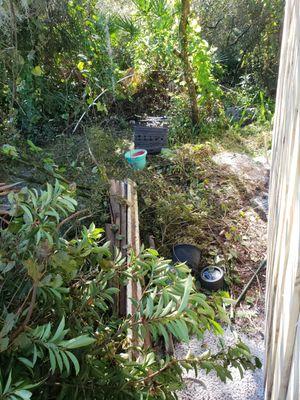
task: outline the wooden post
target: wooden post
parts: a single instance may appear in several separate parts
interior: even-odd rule
[[[111,241],[113,246],[128,260],[129,252],[133,251],[138,256],[140,252],[140,239],[139,226],[138,203],[136,184],[129,179],[124,182],[112,180],[110,187],[111,224],[106,224],[106,236]],[[140,284],[129,278],[127,286],[120,287],[120,293],[117,302],[117,312],[122,316],[129,315],[133,315],[135,311],[135,307],[130,298],[140,301],[142,294],[142,289]],[[128,335],[129,339],[136,344],[143,345],[138,339],[136,333],[133,329]],[[150,336],[146,334],[144,346],[147,347],[151,346]]]
[[[128,239],[127,224],[127,219],[128,207],[126,203],[127,189],[128,191],[127,185],[123,182],[119,182],[120,190],[119,194],[121,198],[122,204],[120,204],[120,235],[121,239],[119,243],[119,250],[123,257],[127,258],[127,243]],[[127,307],[127,288],[123,286],[120,290],[120,300],[119,298],[120,315],[124,316],[128,314]]]
[[[266,306],[267,311],[266,322],[265,400],[300,400],[300,260],[300,237],[299,233],[300,217],[300,116],[299,112],[300,102],[300,4],[299,0],[286,0],[279,75],[273,136],[268,235],[267,283]]]
[[[128,179],[127,182],[127,199],[128,203],[127,222],[127,239],[129,250],[133,250],[136,255],[139,255],[140,249],[139,225],[138,206],[136,187],[135,183]],[[130,296],[131,297],[137,300],[141,298],[141,286],[136,282],[129,280],[127,287],[127,313],[132,315],[135,311],[135,307],[130,300]]]
[[[121,252],[122,256],[127,258],[129,251],[133,250],[136,255],[138,255],[140,251],[139,224],[138,205],[136,187],[135,183],[129,180],[125,181],[125,182],[112,180],[110,187],[111,224],[106,224],[107,237],[113,244],[118,251]],[[140,285],[130,279],[127,288],[121,288],[120,299],[120,315],[133,314],[134,312],[134,307],[130,299],[131,297],[138,300],[141,296],[141,289]]]
[[[106,234],[106,238],[110,241],[111,246],[110,247],[113,255],[116,256],[116,251],[120,251],[116,238],[116,236],[120,234],[120,208],[117,199],[119,189],[119,185],[117,181],[111,179],[110,186],[110,200],[111,220],[111,224],[106,224],[105,229]],[[120,304],[122,304],[121,300],[124,290],[124,289],[120,287],[118,277],[114,283],[114,285],[120,289],[120,293],[114,296],[114,305],[113,309],[116,314],[122,314],[123,310],[120,309]]]

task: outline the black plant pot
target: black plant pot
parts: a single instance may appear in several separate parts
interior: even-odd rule
[[[201,254],[200,249],[193,245],[187,244],[178,244],[173,246],[172,253],[172,260],[174,263],[181,262],[186,262],[186,263],[191,269],[194,273],[196,275],[200,274],[199,273],[199,267],[201,256]]]
[[[202,287],[211,291],[216,291],[222,289],[224,284],[224,272],[222,268],[215,266],[210,266],[203,268],[200,273],[200,280]]]

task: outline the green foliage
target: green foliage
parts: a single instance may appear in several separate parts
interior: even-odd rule
[[[210,175],[215,172],[209,145],[185,146],[165,152],[145,170],[137,172],[130,170],[121,156],[129,142],[99,129],[87,131],[86,138],[76,138],[76,152],[72,154],[67,137],[65,148],[56,147],[57,159],[65,157],[62,168],[45,150],[35,145],[70,131],[88,106],[92,120],[110,118],[113,111],[128,118],[150,112],[168,113],[170,120],[170,144],[197,142],[232,124],[234,133],[251,119],[267,125],[271,119],[272,105],[265,93],[266,86],[272,94],[271,81],[275,81],[281,3],[257,0],[240,2],[219,0],[211,8],[206,1],[194,2],[188,28],[188,49],[201,115],[201,125],[194,129],[190,120],[179,43],[180,2],[164,0],[135,0],[122,12],[124,1],[98,3],[94,0],[53,1],[37,0],[13,0],[0,3],[1,51],[0,70],[0,144],[9,143],[9,138],[18,139],[20,133],[30,139],[20,147],[4,144],[1,154],[5,168],[12,173],[16,164],[31,169],[31,179],[38,184],[49,180],[45,188],[23,189],[7,196],[9,212],[6,226],[0,229],[0,399],[140,399],[176,399],[175,391],[183,387],[182,372],[189,369],[215,371],[221,380],[231,379],[230,367],[237,367],[241,372],[259,367],[260,363],[241,342],[229,348],[220,343],[217,353],[207,352],[198,357],[189,354],[181,360],[141,345],[148,334],[156,346],[168,344],[170,335],[179,341],[188,341],[193,334],[201,339],[207,330],[222,335],[222,324],[228,322],[225,305],[228,300],[223,293],[210,297],[198,291],[188,268],[182,264],[172,265],[153,250],[142,250],[139,256],[129,251],[127,262],[102,239],[102,231],[92,223],[74,231],[62,229],[76,211],[75,193],[85,202],[91,203],[101,223],[106,223],[106,187],[109,177],[133,177],[137,183],[141,200],[141,229],[145,239],[153,233],[162,253],[167,254],[171,245],[179,239],[186,238],[203,246],[210,257],[215,247],[204,240],[211,223],[211,216],[223,218],[229,207],[209,186]],[[140,301],[132,299],[134,314],[121,317],[114,312],[120,289],[130,279],[139,283],[143,289]],[[238,120],[234,122],[223,110],[231,106],[241,110]],[[87,140],[91,141],[94,160],[82,149]],[[219,81],[237,87],[229,91],[219,85]],[[254,133],[249,127],[244,139]],[[118,78],[131,76],[117,85]],[[224,6],[233,8],[224,15]],[[103,91],[101,101],[93,101]],[[255,110],[249,117],[248,108]]]
[[[194,0],[187,30],[189,55],[193,78],[197,88],[197,98],[200,109],[201,123],[199,129],[194,130],[190,125],[186,96],[187,91],[180,54],[179,25],[181,9],[179,0],[162,0],[106,1],[98,4],[96,0],[55,1],[49,6],[45,0],[24,1],[12,0],[3,3],[0,7],[1,45],[0,71],[2,78],[0,85],[0,142],[18,138],[20,133],[42,143],[72,130],[82,114],[90,107],[85,117],[94,120],[103,120],[115,113],[120,117],[131,118],[136,115],[170,112],[173,141],[194,140],[226,127],[229,121],[225,117],[224,108],[235,106],[236,96],[224,95],[224,88],[220,83],[232,88],[240,84],[242,77],[250,77],[251,85],[255,88],[246,99],[242,87],[237,88],[236,97],[254,107],[259,104],[257,93],[266,93],[273,97],[277,73],[280,21],[282,14],[282,1],[236,1],[218,0],[212,5],[207,1]],[[104,91],[104,95],[97,102],[93,100]],[[120,82],[126,76],[130,77]]]
[[[31,399],[32,395],[31,389],[35,388],[38,385],[27,384],[23,381],[21,381],[14,383],[12,381],[12,371],[10,371],[7,378],[7,381],[3,381],[0,376],[0,394],[2,399],[15,400],[15,399],[20,400],[20,399],[25,400]]]
[[[0,102],[2,110],[3,128],[9,129],[13,126],[32,136],[43,134],[44,137],[70,125],[95,97],[101,92],[103,87],[112,90],[112,82],[111,78],[112,70],[105,37],[106,21],[105,17],[97,11],[96,1],[75,0],[71,2],[57,1],[50,7],[43,1],[22,2],[12,0],[12,7],[7,9],[0,23],[8,23],[7,30],[2,32],[1,50],[5,57],[1,57],[0,67],[1,75],[5,77],[1,82],[1,93]],[[94,110],[103,113],[103,108]],[[6,114],[10,116],[11,120],[5,119]],[[11,47],[12,51],[6,51],[6,47]],[[8,34],[12,31],[13,35]]]
[[[80,368],[77,358],[69,349],[76,349],[91,345],[96,340],[86,335],[79,336],[68,340],[64,340],[65,336],[69,330],[64,330],[65,326],[65,318],[63,317],[58,326],[57,329],[53,335],[51,333],[51,323],[37,326],[35,329],[29,331],[28,338],[34,346],[25,346],[21,349],[26,353],[27,358],[21,357],[17,357],[22,363],[32,371],[36,364],[39,358],[42,360],[49,357],[51,374],[54,374],[58,369],[60,373],[66,372],[68,376],[70,373],[70,362],[74,367],[76,376],[79,374]],[[32,356],[32,360],[28,359],[28,356]],[[46,350],[48,354],[44,354]]]
[[[182,61],[180,56],[179,33],[180,7],[178,2],[162,0],[156,1],[134,0],[138,12],[131,17],[138,29],[130,46],[134,46],[135,67],[137,71],[151,78],[154,71],[159,71],[163,76],[167,77],[166,82],[170,87],[170,97],[180,94],[186,85],[183,74]],[[191,59],[191,63],[198,90],[198,102],[202,112],[201,117],[203,121],[212,112],[212,108],[218,109],[216,102],[222,93],[215,80],[213,71],[219,67],[213,61],[213,55],[215,51],[209,45],[201,36],[201,29],[196,18],[192,18],[188,27],[188,49]]]
[[[213,46],[217,47],[216,57],[224,68],[223,82],[231,86],[238,83],[243,75],[251,75],[255,85],[268,92],[268,95],[274,95],[279,61],[280,31],[282,22],[284,3],[280,0],[235,0],[231,1],[223,0],[217,0],[212,3],[208,0],[194,0],[193,4],[195,12],[199,18],[203,31],[204,38]]]
[[[227,116],[230,124],[237,127],[241,127],[249,124],[255,121],[262,125],[267,122],[271,122],[274,111],[274,101],[265,95],[264,91],[257,86],[254,85],[252,77],[248,75],[241,77],[240,83],[236,86],[234,90],[228,90],[224,99],[224,104],[227,105]]]
[[[63,195],[64,188],[56,181],[54,188],[49,184],[47,184],[47,190],[38,192],[36,189],[30,190],[26,188],[21,190],[17,197],[13,193],[9,193],[8,200],[11,205],[11,214],[14,218],[11,224],[12,228],[16,230],[22,229],[25,239],[29,233],[37,246],[42,241],[47,240],[50,245],[53,245],[53,238],[57,239],[57,233],[55,236],[56,227],[60,219],[60,215],[67,216],[70,212],[74,212],[77,202],[71,197],[66,194]],[[29,243],[26,239],[24,242],[24,250]],[[28,204],[32,204],[31,208]]]
[[[183,263],[171,266],[153,250],[143,250],[138,257],[131,251],[127,264],[118,253],[113,258],[108,243],[101,242],[101,230],[92,225],[88,228],[84,227],[80,236],[70,240],[63,238],[60,233],[60,221],[74,211],[75,201],[67,190],[57,182],[54,187],[48,184],[46,189],[39,192],[24,189],[18,194],[10,195],[10,212],[12,219],[7,228],[0,230],[0,273],[2,285],[1,293],[0,346],[1,378],[0,397],[4,399],[67,399],[71,397],[75,399],[176,399],[175,391],[182,386],[182,369],[196,369],[214,370],[222,380],[232,377],[228,367],[233,366],[243,370],[259,367],[259,361],[251,356],[247,347],[238,341],[236,346],[227,348],[221,345],[218,353],[207,352],[198,357],[191,355],[179,360],[173,357],[160,355],[140,345],[148,331],[155,343],[161,336],[167,344],[171,333],[178,341],[188,341],[191,334],[201,337],[208,328],[219,334],[222,330],[218,321],[226,320],[220,295],[210,299],[197,291],[188,269]],[[119,287],[125,284],[130,279],[139,282],[143,289],[140,301],[131,300],[135,308],[135,312],[122,318],[114,314],[112,306],[118,295]],[[37,240],[40,229],[45,233]],[[138,336],[132,341],[132,331]]]
[[[222,107],[219,102],[211,103],[209,107],[206,111],[202,109],[204,112],[199,126],[193,126],[190,116],[190,112],[186,96],[179,95],[171,97],[170,108],[168,111],[168,117],[170,121],[169,138],[169,143],[174,146],[187,143],[199,143],[199,141],[204,142],[211,139],[213,136],[218,135],[225,130],[229,122]]]

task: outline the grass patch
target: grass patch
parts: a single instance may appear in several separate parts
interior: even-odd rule
[[[266,156],[267,152],[271,149],[272,131],[270,123],[262,124],[255,123],[242,128],[238,127],[232,127],[225,131],[220,135],[215,135],[209,140],[216,152],[225,151],[244,153],[254,157],[260,155]]]

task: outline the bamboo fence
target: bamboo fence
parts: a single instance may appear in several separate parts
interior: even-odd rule
[[[139,224],[138,211],[138,205],[136,187],[135,183],[128,179],[125,181],[110,180],[110,200],[111,224],[106,224],[106,235],[111,244],[112,248],[118,251],[126,260],[132,249],[137,256],[140,251]],[[115,303],[115,312],[123,316],[134,313],[134,306],[130,299],[132,298],[139,300],[141,296],[141,288],[139,284],[129,278],[128,283],[125,287],[120,287],[120,293]]]
[[[136,185],[133,181],[127,179],[124,181],[110,180],[110,204],[111,224],[106,224],[106,238],[110,241],[112,251],[120,254],[128,262],[131,250],[138,256],[140,252],[140,238],[139,227],[138,204]],[[141,285],[136,281],[129,278],[125,286],[119,286],[119,294],[115,297],[114,308],[115,313],[124,316],[134,315],[136,310],[132,299],[139,301],[141,299],[142,291]],[[137,333],[134,329],[128,331],[128,338],[133,344],[146,347],[151,346],[150,336],[147,332],[142,342],[138,337]],[[135,353],[130,351],[130,356],[134,359]],[[117,278],[115,284],[119,281]]]
[[[267,310],[266,323],[265,384],[265,400],[300,400],[300,322],[299,318],[300,306],[300,256],[299,252],[300,196],[299,192],[300,166],[300,118],[299,114],[300,100],[300,0],[286,0],[279,75],[273,135],[272,162],[270,188],[270,198],[268,238],[267,284],[266,305]]]

